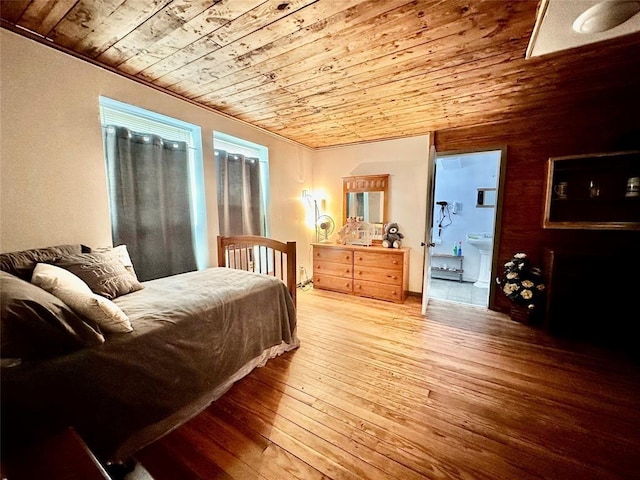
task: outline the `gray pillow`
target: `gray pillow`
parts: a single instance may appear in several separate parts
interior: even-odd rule
[[[51,263],[59,267],[66,269],[80,278],[85,282],[94,293],[101,295],[111,300],[119,296],[134,292],[143,288],[142,284],[128,272],[122,262],[108,255],[95,253],[68,255],[47,263]]]
[[[7,272],[29,282],[33,271],[37,263],[49,263],[55,259],[65,255],[74,254],[79,254],[83,252],[83,246],[80,244],[70,244],[66,245],[62,245],[0,254],[0,270]]]
[[[89,252],[82,252],[85,253],[98,253],[107,255],[118,260],[122,262],[126,269],[133,277],[137,279],[137,275],[134,268],[126,245],[122,244],[115,247],[109,247],[91,248]]]
[[[14,358],[31,359],[48,357],[65,353],[85,347],[95,346],[104,342],[104,338],[100,333],[72,311],[66,304],[46,291],[4,271],[0,271],[0,337],[1,341],[0,354],[1,358]]]

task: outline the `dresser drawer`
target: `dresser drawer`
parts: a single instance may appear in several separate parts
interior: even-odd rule
[[[351,264],[347,264],[337,263],[322,261],[314,261],[313,265],[313,269],[314,275],[320,274],[321,275],[328,275],[341,277],[345,277],[351,279],[353,270],[352,269]]]
[[[353,293],[352,282],[351,278],[344,278],[327,275],[317,274],[314,273],[313,280],[314,288],[324,289],[337,291],[345,293]]]
[[[314,246],[313,253],[314,263],[318,260],[335,263],[340,263],[345,264],[352,265],[353,257],[353,251],[347,249],[335,248],[326,248]]]
[[[404,255],[401,253],[397,253],[392,250],[388,252],[381,251],[371,252],[362,252],[360,251],[354,252],[354,266],[378,267],[383,269],[402,270],[404,259]]]
[[[401,285],[391,285],[380,283],[361,280],[355,280],[354,285],[353,292],[355,295],[369,297],[396,302],[404,302],[405,294]]]
[[[354,272],[354,280],[356,281],[361,280],[377,282],[393,285],[397,285],[401,286],[403,283],[403,279],[402,270],[381,268],[379,267],[355,266],[353,270]]]

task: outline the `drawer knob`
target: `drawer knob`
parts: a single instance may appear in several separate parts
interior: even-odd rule
[[[394,265],[397,265],[398,263],[397,259],[396,261],[395,259],[393,262]]]

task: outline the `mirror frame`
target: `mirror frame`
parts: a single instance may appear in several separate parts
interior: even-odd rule
[[[496,207],[497,193],[497,188],[477,188],[477,195],[476,208],[492,208]],[[488,198],[487,192],[493,192],[492,198],[490,201]]]
[[[348,205],[347,197],[348,193],[375,192],[383,192],[383,215],[382,222],[384,226],[388,221],[388,207],[389,191],[388,193],[389,174],[382,174],[378,175],[368,175],[343,177],[343,225],[347,223],[348,213],[347,211]]]

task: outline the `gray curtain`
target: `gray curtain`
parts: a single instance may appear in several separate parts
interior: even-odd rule
[[[264,235],[265,230],[263,225],[260,204],[260,174],[259,159],[215,149],[217,180],[219,225],[221,235]]]
[[[126,244],[137,274],[141,281],[164,277],[197,269],[194,249],[190,208],[188,146],[185,142],[167,140],[156,135],[133,132],[126,128],[117,126],[107,126],[105,133],[107,164],[110,195],[113,239],[114,245]]]

